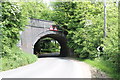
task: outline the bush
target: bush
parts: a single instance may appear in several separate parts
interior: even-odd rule
[[[85,62],[91,65],[104,72],[110,77],[114,78],[115,80],[119,80],[120,79],[120,75],[119,77],[120,73],[117,71],[116,70],[116,66],[109,61],[108,60],[106,61],[102,59],[97,59],[93,60],[88,59],[84,60]]]
[[[11,50],[13,51],[11,52],[12,54],[8,56],[4,56],[0,59],[1,61],[0,65],[2,66],[0,70],[2,71],[16,68],[22,66],[35,62],[37,59],[38,58],[34,55],[26,53],[22,51],[17,47],[13,47]]]
[[[2,46],[0,46],[2,50],[2,53],[0,50],[0,58],[1,56],[0,62],[0,66],[1,66],[0,70],[4,71],[5,70],[16,68],[20,66],[22,66],[36,61],[37,59],[37,57],[33,55],[25,53],[22,51],[17,47],[16,46],[19,40],[20,36],[19,32],[24,30],[25,27],[28,21],[26,16],[24,12],[23,12],[21,7],[16,3],[5,2],[1,2],[3,3],[0,3],[2,7],[2,18],[0,22],[1,22],[0,24],[1,28],[0,26],[0,31],[2,32],[2,36],[0,35],[1,40],[0,45]]]

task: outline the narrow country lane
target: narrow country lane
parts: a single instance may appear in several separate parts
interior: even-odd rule
[[[32,64],[30,64],[26,66],[20,67],[16,69],[5,71],[4,71],[0,73],[2,76],[2,78],[91,78],[91,74],[89,65],[86,64],[86,63],[70,59],[66,58],[54,57],[50,57],[48,58],[39,58],[38,61]]]

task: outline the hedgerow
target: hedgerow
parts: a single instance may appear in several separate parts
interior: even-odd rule
[[[1,28],[0,28],[2,35],[0,36],[2,37],[1,40],[2,47],[1,45],[2,51],[0,55],[2,56],[1,59],[2,61],[1,66],[2,66],[1,70],[6,70],[11,69],[24,65],[31,63],[35,61],[36,61],[37,58],[35,56],[28,54],[27,54],[23,52],[18,48],[17,49],[17,44],[19,40],[20,36],[19,32],[24,30],[26,23],[27,25],[28,20],[25,14],[26,14],[23,10],[17,3],[4,2],[0,3],[1,5],[2,14],[0,24],[1,24]]]

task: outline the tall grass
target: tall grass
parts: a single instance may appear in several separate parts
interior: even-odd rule
[[[116,67],[109,61],[105,61],[101,59],[89,60],[91,59],[87,59],[83,60],[83,61],[91,65],[92,66],[97,68],[98,69],[99,69],[104,72],[110,77],[114,78],[116,80],[120,80],[120,74],[117,70],[116,72]]]
[[[0,68],[1,66],[0,71],[3,71],[16,68],[22,66],[35,62],[37,59],[38,58],[34,55],[26,53],[21,50],[17,47],[13,47],[15,48],[12,48],[12,54],[8,56],[5,56],[0,59]]]

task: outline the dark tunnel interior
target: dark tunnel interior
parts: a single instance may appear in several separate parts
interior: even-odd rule
[[[47,38],[51,38],[57,41],[59,42],[57,43],[59,43],[61,48],[60,49],[60,53],[59,57],[65,57],[69,56],[69,52],[70,54],[69,49],[67,45],[67,41],[66,37],[62,36],[58,34],[49,34],[47,35],[46,35],[42,37],[35,43],[34,48],[34,54],[36,55],[39,50],[38,46],[40,45],[38,43],[43,39],[49,37]],[[40,57],[39,55],[38,57]]]

